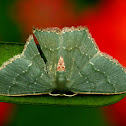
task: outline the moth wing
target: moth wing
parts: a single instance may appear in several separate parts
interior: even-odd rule
[[[123,67],[109,56],[99,51],[99,50],[96,44],[89,33],[87,28],[78,28],[73,30],[69,29],[64,29],[64,34],[62,35],[63,39],[63,50],[62,50],[66,68],[66,75],[68,82],[67,87],[68,85],[69,90],[76,93],[99,94],[118,94],[126,91],[126,74]]]
[[[25,48],[21,55],[17,55],[11,59],[7,62],[2,65],[2,67],[0,67],[0,94],[5,95],[18,95],[16,96],[25,95],[31,95],[40,93],[41,94],[45,93],[49,93],[52,91],[53,87],[52,79],[50,78],[46,72],[46,66],[43,60],[40,55],[33,38],[31,35],[29,38],[29,41],[26,43]]]
[[[90,60],[88,64],[86,64],[86,66],[81,69],[79,74],[77,76],[76,74],[76,79],[73,83],[71,87],[71,91],[81,93],[98,94],[118,94],[126,92],[126,74],[123,67],[120,65],[114,60],[113,60],[107,55],[103,53],[100,53],[96,55],[91,59]]]
[[[33,33],[34,33],[34,34],[37,39],[41,49],[44,54],[45,58],[46,56],[47,64],[46,62],[48,74],[55,80],[57,70],[57,66],[59,58],[61,54],[61,44],[62,42],[60,33],[60,29],[56,28],[52,29],[54,28],[50,29],[42,29],[44,30],[35,29]]]
[[[88,29],[84,27],[76,28],[64,28],[63,31],[64,31],[62,35],[62,42],[63,40],[62,48],[62,53],[64,60],[66,69],[66,73],[67,79],[72,81],[73,80],[76,78],[76,74],[78,74],[81,68],[86,64],[87,64],[91,57],[92,58],[97,52],[98,48],[93,43],[93,41],[91,37],[88,33]]]

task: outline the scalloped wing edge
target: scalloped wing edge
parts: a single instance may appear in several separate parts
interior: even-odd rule
[[[23,56],[26,49],[28,45],[33,38],[33,35],[29,35],[29,37],[26,42],[24,46],[24,48],[21,54],[16,54],[18,55],[12,56],[14,57],[9,59],[1,65],[0,70],[0,71],[9,64],[16,60],[17,59],[22,57]]]

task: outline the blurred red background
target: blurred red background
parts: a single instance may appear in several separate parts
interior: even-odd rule
[[[100,50],[109,54],[119,61],[122,65],[126,67],[126,31],[125,33],[126,25],[126,1],[124,0],[87,0],[57,0],[49,0],[51,1],[43,0],[16,0],[16,1],[12,3],[14,4],[10,3],[8,10],[9,15],[15,24],[18,24],[18,28],[20,29],[21,39],[21,41],[25,41],[27,39],[28,35],[32,33],[33,26],[38,28],[55,27],[59,27],[61,28],[67,26],[76,26],[80,25],[88,27],[90,32],[98,45]],[[126,98],[124,98],[124,99],[117,103],[106,107],[102,107],[101,110],[104,116],[103,117],[109,122],[110,126],[117,126],[126,125],[126,119],[125,121],[126,113],[126,107],[125,109],[126,102]],[[3,108],[1,112],[0,113],[0,123],[7,121],[9,115],[6,113],[10,113],[10,109],[12,109],[14,105],[5,103],[0,103],[0,108]]]

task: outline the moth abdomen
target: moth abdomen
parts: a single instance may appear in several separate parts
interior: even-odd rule
[[[66,73],[65,71],[57,71],[56,76],[55,84],[55,88],[53,92],[55,92],[59,94],[62,94],[69,91],[66,85],[67,84]]]

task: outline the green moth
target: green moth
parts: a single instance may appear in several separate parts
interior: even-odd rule
[[[70,28],[66,27],[61,30],[59,28],[35,29],[34,28],[33,33],[37,39],[39,44],[39,48],[35,43],[33,35],[30,36],[25,45],[24,49],[22,53],[13,57],[3,64],[0,68],[0,95],[11,96],[19,96],[34,95],[49,94],[53,96],[73,96],[77,94],[103,94],[108,95],[126,93],[126,73],[125,68],[120,65],[117,61],[108,55],[100,51],[89,33],[88,29],[85,27],[78,27],[76,28],[72,27]]]

